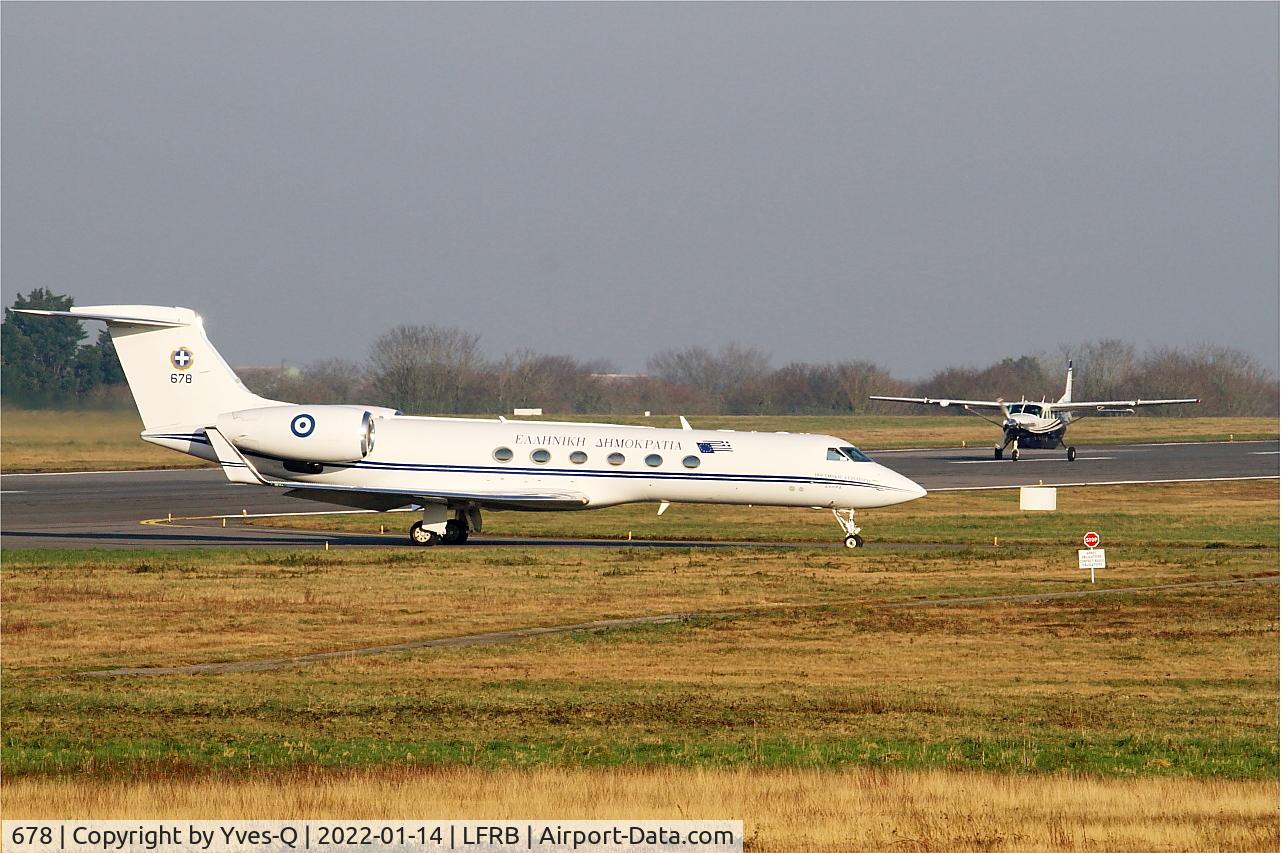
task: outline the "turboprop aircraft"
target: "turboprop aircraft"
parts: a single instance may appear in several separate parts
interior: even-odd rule
[[[1065,444],[1064,437],[1070,423],[1092,413],[1133,414],[1137,407],[1148,406],[1198,403],[1199,399],[1088,401],[1072,401],[1073,366],[1069,360],[1064,395],[1056,402],[1029,402],[1025,398],[1016,403],[1008,403],[999,399],[994,401],[868,396],[873,400],[921,404],[935,404],[944,408],[955,405],[1000,427],[1005,435],[994,447],[994,459],[1002,459],[1005,449],[1014,445],[1009,458],[1018,461],[1021,448],[1049,449],[1064,446],[1068,461],[1076,461],[1076,448]],[[975,409],[999,409],[1004,419],[998,422],[979,413]]]
[[[680,429],[519,420],[405,416],[401,411],[378,406],[297,404],[262,398],[247,389],[207,339],[201,318],[189,308],[140,305],[73,306],[69,311],[17,310],[23,313],[106,321],[144,426],[143,440],[220,464],[230,482],[281,488],[287,495],[380,512],[416,504],[423,514],[408,535],[414,545],[460,544],[482,529],[483,510],[555,511],[591,509],[636,502],[658,502],[660,516],[672,502],[805,507],[830,510],[842,528],[847,548],[863,546],[855,511],[903,503],[926,495],[918,484],[874,462],[847,441],[832,436],[694,429],[682,416]]]

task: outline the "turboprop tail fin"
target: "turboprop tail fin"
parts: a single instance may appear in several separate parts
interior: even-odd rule
[[[68,317],[106,322],[146,431],[173,425],[186,425],[196,428],[211,426],[220,413],[276,404],[249,391],[207,339],[200,316],[189,308],[143,305],[74,306],[68,311],[14,309],[25,314]]]
[[[1058,403],[1068,403],[1072,402],[1073,370],[1073,365],[1072,360],[1069,360],[1068,365],[1066,379],[1065,390],[1063,396],[1059,399]]]

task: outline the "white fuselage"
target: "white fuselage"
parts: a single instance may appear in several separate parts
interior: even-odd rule
[[[281,481],[429,496],[440,493],[477,493],[496,497],[472,502],[482,506],[540,509],[536,507],[513,507],[496,496],[536,491],[563,492],[581,497],[577,509],[597,508],[633,502],[687,502],[862,509],[893,505],[921,497],[926,492],[914,482],[874,462],[829,458],[829,450],[850,446],[846,440],[822,435],[652,428],[615,425],[395,416],[377,419],[373,450],[358,462],[322,465],[312,474],[285,467],[285,461],[253,454],[245,455],[263,474]],[[144,436],[148,441],[208,459],[215,458],[200,429]],[[564,505],[545,509],[576,509]]]

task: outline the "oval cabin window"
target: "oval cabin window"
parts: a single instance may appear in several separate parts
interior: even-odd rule
[[[580,451],[575,451],[571,453],[569,458],[572,463],[577,464],[582,464],[587,462],[588,458],[587,453]]]
[[[531,460],[537,463],[545,463],[549,461],[552,456],[548,450],[539,448],[533,451],[530,456]]]
[[[663,461],[662,457],[657,454],[650,454],[645,459],[646,466],[657,467],[661,465]]]
[[[607,459],[608,463],[615,466],[621,466],[625,461],[625,456],[620,453],[616,452],[610,454]]]
[[[511,449],[506,447],[499,447],[493,453],[494,459],[500,462],[509,462],[513,457],[513,453]]]
[[[682,462],[685,467],[692,469],[699,467],[701,461],[699,457],[691,455],[684,458]]]

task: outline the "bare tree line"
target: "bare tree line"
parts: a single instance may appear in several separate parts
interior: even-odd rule
[[[1278,384],[1271,371],[1246,354],[1226,347],[1156,348],[1140,354],[1128,341],[1104,340],[1062,347],[1054,354],[1043,353],[1005,359],[985,367],[948,367],[916,382],[895,378],[886,368],[869,362],[792,363],[773,369],[769,352],[732,343],[715,350],[697,346],[665,350],[650,358],[645,375],[614,374],[609,363],[522,351],[491,361],[482,352],[479,335],[451,326],[401,325],[376,339],[365,362],[330,359],[297,368],[242,369],[241,376],[252,390],[271,397],[314,403],[362,402],[393,407],[414,414],[499,413],[522,407],[539,407],[549,413],[638,414],[642,412],[712,414],[908,414],[913,407],[867,400],[869,394],[996,399],[1056,399],[1061,395],[1067,359],[1076,360],[1075,399],[1202,397],[1201,407],[1170,408],[1167,415],[1278,415]]]

